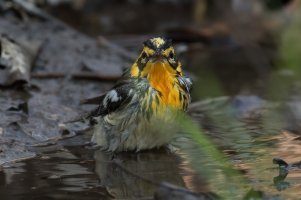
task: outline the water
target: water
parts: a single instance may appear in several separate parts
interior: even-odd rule
[[[177,185],[184,186],[184,182],[182,178],[180,170],[177,166],[177,158],[163,150],[157,150],[139,153],[126,153],[115,155],[96,150],[92,150],[85,148],[76,147],[63,151],[48,153],[38,158],[11,164],[3,168],[0,174],[1,179],[0,190],[1,199],[64,199],[110,199],[113,197],[117,199],[152,199],[154,192],[162,181],[166,181]]]
[[[202,152],[196,150],[187,157],[185,153],[171,153],[165,149],[146,151],[138,153],[132,152],[115,154],[103,152],[84,144],[90,139],[89,135],[79,136],[58,142],[64,148],[54,151],[45,151],[52,146],[36,147],[41,152],[37,158],[4,165],[0,172],[0,193],[1,199],[84,199],[152,199],[154,192],[158,189],[159,184],[163,181],[187,188],[196,192],[212,192],[223,195],[223,191],[215,191],[216,185],[227,185],[223,176],[223,171],[217,170],[215,176],[209,176],[206,172],[206,166],[215,165]],[[216,127],[209,134],[217,144],[223,144],[224,153],[235,168],[241,172],[240,176],[247,180],[246,188],[242,191],[246,192],[252,188],[256,190],[264,192],[265,197],[288,199],[297,199],[301,193],[301,170],[298,164],[301,159],[301,151],[299,150],[301,143],[300,137],[288,132],[270,129],[270,134],[265,133],[268,129],[259,128],[249,121],[240,121],[230,120],[232,124],[220,115],[225,115],[226,111],[221,109],[221,104],[225,104],[225,99],[219,99],[208,101],[202,106],[206,111],[211,110],[215,119]],[[297,163],[292,167],[288,168],[287,174],[280,174],[278,165],[273,164],[273,157],[280,157],[290,164]],[[238,190],[233,192],[233,199],[246,194]],[[201,160],[204,166],[193,166],[193,159]],[[220,124],[218,118],[224,123]],[[231,142],[236,144],[228,146]],[[227,140],[222,139],[227,136]]]

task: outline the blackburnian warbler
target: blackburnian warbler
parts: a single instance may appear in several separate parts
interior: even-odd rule
[[[187,107],[190,102],[190,89],[192,84],[190,79],[183,76],[181,64],[177,59],[171,40],[160,37],[156,37],[145,41],[143,49],[135,63],[124,74],[120,81],[109,91],[100,98],[100,106],[90,114],[95,123],[92,128],[93,134],[92,142],[95,142],[104,149],[108,151],[121,151],[150,149],[162,146],[168,144],[177,130],[174,121],[177,112],[186,111]]]

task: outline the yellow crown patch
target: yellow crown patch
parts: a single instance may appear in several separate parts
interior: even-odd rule
[[[165,44],[165,40],[160,37],[155,38],[151,39],[151,41],[154,45],[155,46],[158,48],[163,45]]]

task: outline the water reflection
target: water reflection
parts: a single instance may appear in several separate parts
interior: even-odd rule
[[[177,166],[178,164],[178,160],[176,156],[168,153],[164,150],[155,150],[153,151],[146,151],[138,153],[122,153],[113,155],[113,154],[100,151],[95,151],[95,170],[99,177],[101,185],[105,186],[110,195],[117,199],[125,199],[148,198],[153,197],[154,193],[157,189],[160,182],[165,181],[180,186],[185,186],[180,171]]]
[[[286,181],[285,180],[288,174],[288,171],[287,170],[283,170],[279,169],[279,175],[273,178],[273,182],[275,187],[278,191],[281,191],[287,189],[290,185],[290,183]]]
[[[289,164],[283,160],[279,158],[274,158],[273,161],[274,164],[278,164],[279,168],[279,175],[275,177],[274,178],[273,180],[275,188],[279,191],[285,190],[291,186],[291,184],[289,181],[285,181],[285,180],[290,172],[290,174],[291,177],[297,178],[297,180],[300,179],[300,175],[297,174],[300,173],[301,165],[301,161],[291,164]]]
[[[98,178],[93,171],[93,162],[89,162],[84,158],[78,157],[67,151],[65,152],[59,152],[51,153],[44,157],[13,164],[4,168],[0,173],[0,194],[1,200],[34,199],[92,199],[106,199],[108,195],[106,193],[104,188],[100,187]]]
[[[154,192],[158,189],[159,184],[164,181],[180,186],[185,187],[187,179],[184,184],[183,177],[189,176],[188,172],[184,175],[182,170],[178,168],[180,161],[176,155],[168,153],[165,149],[150,151],[114,154],[77,147],[68,150],[48,153],[41,157],[12,164],[3,168],[0,172],[0,194],[1,200],[34,199],[87,199],[91,200],[98,199],[153,199]]]

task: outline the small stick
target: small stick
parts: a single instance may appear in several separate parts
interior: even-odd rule
[[[81,72],[68,74],[59,72],[37,72],[35,73],[31,73],[31,78],[38,79],[45,79],[60,78],[64,78],[69,76],[74,79],[83,79],[101,81],[115,81],[119,79],[121,77],[117,75],[105,75],[93,72]]]

